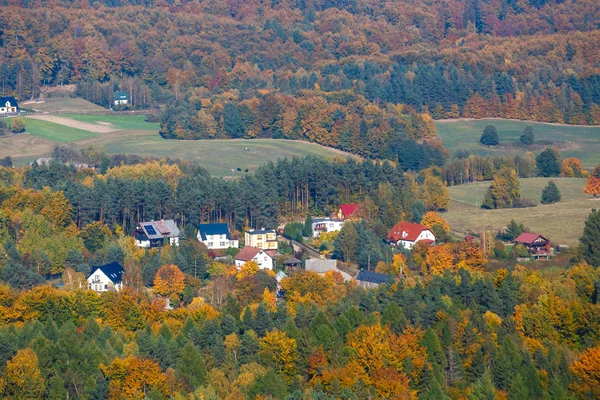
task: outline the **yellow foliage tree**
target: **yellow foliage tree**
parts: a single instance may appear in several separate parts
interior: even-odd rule
[[[154,281],[154,292],[164,296],[169,296],[172,294],[181,294],[185,287],[185,276],[177,266],[170,264],[168,264],[161,267],[157,272]]]
[[[259,265],[256,261],[252,260],[243,264],[239,269],[239,270],[236,275],[237,279],[240,280],[244,279],[246,277],[255,275],[259,270]]]
[[[286,332],[275,330],[267,332],[265,336],[260,342],[260,355],[263,360],[271,365],[276,370],[285,374],[289,377],[291,377],[296,373],[297,347],[296,340],[287,336]]]
[[[45,382],[41,374],[39,367],[38,358],[35,352],[30,348],[26,348],[18,351],[12,359],[7,361],[6,365],[5,380],[5,388],[4,393],[8,398],[19,399],[42,399],[45,389]]]
[[[422,217],[421,223],[431,229],[435,226],[441,227],[446,233],[450,233],[450,227],[444,219],[438,213],[433,211],[429,211]]]
[[[116,400],[125,398],[130,399],[144,399],[150,390],[155,390],[161,393],[163,396],[168,397],[169,392],[167,384],[167,377],[160,369],[159,365],[155,362],[150,360],[145,360],[138,357],[130,356],[123,359],[116,358],[109,366],[100,366],[109,381],[109,389],[108,398]]]
[[[450,199],[448,189],[443,181],[438,177],[430,174],[425,179],[423,186],[423,198],[427,210],[430,210],[434,211],[447,209]]]

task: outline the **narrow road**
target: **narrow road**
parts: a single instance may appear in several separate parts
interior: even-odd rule
[[[319,259],[323,257],[318,252],[311,248],[286,236],[282,235],[281,235],[277,237],[279,241],[291,242],[293,247],[294,251],[304,250],[307,255],[311,258],[315,258]]]

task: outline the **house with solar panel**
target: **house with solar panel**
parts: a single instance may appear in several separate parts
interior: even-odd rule
[[[161,247],[166,244],[174,246],[179,246],[179,241],[180,231],[176,224],[173,220],[159,220],[139,223],[134,232],[134,241],[136,246],[142,248],[152,248]]]
[[[235,248],[239,248],[239,240],[231,235],[227,223],[212,223],[210,224],[199,224],[197,237],[200,242],[206,245],[208,249],[214,250],[221,249],[226,249],[230,247]]]
[[[382,284],[387,282],[391,277],[388,275],[366,270],[361,270],[358,275],[356,279],[358,286],[366,288],[375,288]]]
[[[120,291],[123,287],[122,277],[125,269],[117,262],[114,262],[106,265],[92,267],[89,275],[87,278],[89,289],[99,292],[114,291]]]

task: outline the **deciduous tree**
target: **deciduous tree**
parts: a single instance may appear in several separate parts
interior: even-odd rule
[[[154,281],[154,292],[164,296],[169,296],[173,294],[182,294],[185,288],[185,276],[178,267],[172,264],[168,264],[161,267],[157,272]]]

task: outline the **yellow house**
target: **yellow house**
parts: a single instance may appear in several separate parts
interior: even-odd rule
[[[278,249],[278,244],[275,230],[266,230],[251,230],[245,233],[245,246],[250,246],[265,250],[274,250]]]

